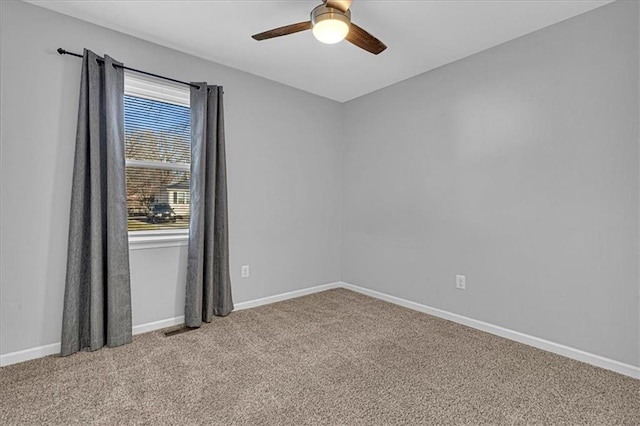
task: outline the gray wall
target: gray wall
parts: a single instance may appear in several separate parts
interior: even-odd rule
[[[347,103],[345,107],[345,142],[343,158],[343,281],[481,320],[634,365],[639,365],[639,248],[638,87],[639,69],[638,2],[617,2]],[[455,289],[455,274],[467,275],[467,291]]]
[[[80,53],[85,46],[100,54],[107,53],[127,64],[184,80],[201,81],[224,85],[227,140],[231,263],[234,300],[240,302],[339,280],[340,274],[340,181],[341,126],[316,126],[317,121],[341,123],[340,104],[257,77],[23,3],[2,0],[1,44],[2,101],[1,130],[1,189],[0,354],[59,342],[65,269],[70,191],[81,60],[69,56],[63,57],[54,52],[58,46]],[[131,251],[133,312],[134,326],[182,315],[186,251],[183,246]],[[241,264],[251,264],[251,278],[241,280],[239,272]]]
[[[638,135],[639,107],[638,3],[618,2],[342,105],[250,75],[22,3],[2,1],[0,8],[2,101],[0,190],[0,354],[59,342],[72,164],[80,64],[76,58],[58,56],[54,51],[59,46],[79,52],[85,46],[138,67],[187,80],[205,80],[225,86],[228,147],[232,277],[235,300],[239,302],[334,281],[338,279],[640,366],[639,193]],[[131,251],[133,311],[136,325],[183,315],[185,247],[172,247]],[[454,274],[467,274],[467,291],[454,289]],[[241,264],[252,265],[252,278],[239,279]],[[319,119],[337,124],[333,127],[315,125]]]

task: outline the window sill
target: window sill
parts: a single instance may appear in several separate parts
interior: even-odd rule
[[[129,246],[129,250],[139,250],[186,246],[188,245],[189,231],[185,229],[178,232],[176,231],[133,231],[128,233]]]

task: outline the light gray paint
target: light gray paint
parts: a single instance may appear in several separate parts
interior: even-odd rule
[[[343,184],[343,280],[634,365],[639,365],[639,250],[638,83],[639,69],[638,2],[617,2],[345,104],[345,134]],[[467,275],[467,291],[455,290],[455,274]]]
[[[226,88],[231,244],[234,299],[239,302],[332,281],[343,280],[640,366],[639,207],[640,187],[638,137],[639,8],[635,2],[619,2],[342,105],[104,29],[20,3],[0,2],[2,39],[0,67],[2,82],[1,147],[0,354],[59,341],[79,71],[79,61],[53,53],[59,45],[79,52],[84,45],[133,65],[177,77],[223,84]],[[137,325],[183,315],[186,246],[131,251],[133,323]],[[454,290],[454,274],[467,274],[467,291]],[[240,264],[252,264],[252,278],[239,279]],[[26,122],[24,117],[40,115],[38,122]]]
[[[80,53],[85,45],[98,53],[107,53],[126,64],[184,80],[203,81],[224,86],[227,143],[231,265],[234,301],[241,302],[339,280],[340,276],[340,188],[340,104],[335,102],[74,19],[21,2],[3,1],[1,60],[2,83],[1,150],[1,222],[0,353],[4,354],[60,341],[71,179],[81,60],[55,53],[57,46]],[[184,314],[185,247],[131,251],[133,322],[135,326]],[[241,280],[239,272],[241,264],[251,264],[251,278]]]

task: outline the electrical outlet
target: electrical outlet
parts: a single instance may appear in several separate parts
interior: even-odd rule
[[[243,265],[241,268],[241,277],[244,278],[248,278],[250,275],[250,266],[248,265]]]
[[[456,287],[457,289],[466,290],[466,277],[463,275],[456,275]]]

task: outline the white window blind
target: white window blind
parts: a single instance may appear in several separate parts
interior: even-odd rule
[[[190,210],[189,196],[190,184],[190,130],[189,87],[131,73],[125,73],[125,94],[124,99],[126,178],[127,191],[128,231],[156,231],[188,229]]]

